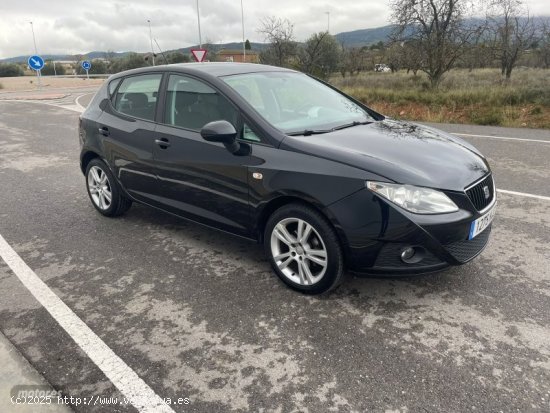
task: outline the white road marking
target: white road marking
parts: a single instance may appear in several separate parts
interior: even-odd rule
[[[54,107],[66,109],[77,112],[77,113],[81,113],[85,110],[79,105],[62,105],[49,102],[33,100],[15,99],[0,99],[0,102],[23,103],[40,104]]]
[[[80,104],[79,99],[92,93],[88,93],[80,95],[75,99],[75,103],[81,110],[81,112],[85,112],[83,111],[87,108]]]
[[[497,192],[501,193],[506,194],[517,196],[525,197],[543,200],[550,201],[550,197],[546,196],[539,195],[527,193],[513,191],[507,190],[497,189]]]
[[[534,142],[550,144],[550,140],[531,139],[523,138],[506,137],[487,135],[466,134],[462,133],[451,133],[454,135],[464,137],[475,137],[488,138],[504,140],[523,141],[530,142]]]
[[[32,270],[11,247],[0,234],[0,256],[24,285],[96,365],[139,412],[148,413],[162,412],[167,413],[174,413],[173,409],[165,403],[163,399],[159,396],[120,358],[53,292]]]

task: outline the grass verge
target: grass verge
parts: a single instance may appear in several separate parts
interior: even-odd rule
[[[392,73],[382,73],[366,72],[349,78],[333,77],[330,82],[346,92],[384,114],[400,119],[434,122],[506,126],[511,127],[550,128],[550,70],[538,69],[516,69],[509,83],[502,81],[498,69],[479,69],[474,71],[462,70],[455,70],[449,73],[438,90],[429,90],[427,78],[421,74],[416,76],[404,72]]]

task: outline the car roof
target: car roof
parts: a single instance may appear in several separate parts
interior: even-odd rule
[[[166,65],[150,66],[117,73],[113,78],[121,76],[125,76],[131,74],[146,73],[154,71],[173,71],[185,73],[206,74],[215,77],[221,77],[231,75],[248,73],[267,72],[279,71],[290,72],[295,72],[294,70],[273,66],[260,64],[248,63],[222,62],[204,62],[202,63],[182,63]]]

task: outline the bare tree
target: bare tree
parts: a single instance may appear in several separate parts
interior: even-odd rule
[[[546,69],[550,68],[550,20],[542,23],[540,33],[541,31],[541,36],[539,40],[539,44],[538,53],[540,60],[541,66]]]
[[[270,46],[260,54],[261,63],[271,64],[279,66],[287,66],[291,60],[296,55],[297,47],[293,34],[294,26],[288,19],[283,19],[272,16],[261,19],[261,27],[258,32],[264,35],[266,40]]]
[[[403,55],[402,59],[404,68],[407,70],[407,75],[411,70],[413,73],[415,77],[422,64],[422,57],[420,53],[418,53],[418,49],[415,39],[410,41],[401,43],[402,45],[402,51]]]
[[[350,76],[360,72],[364,67],[365,54],[363,48],[346,48],[342,42],[340,45],[338,69],[344,79],[348,71]]]
[[[207,53],[205,58],[209,61],[213,61],[214,62],[218,60],[218,54],[219,48],[215,43],[214,45],[213,41],[208,38],[202,43],[202,48],[206,50]]]
[[[495,56],[500,62],[501,73],[508,81],[511,77],[512,72],[518,60],[535,40],[536,32],[536,28],[533,19],[529,14],[527,9],[523,5],[522,0],[494,0],[491,5],[491,14],[488,19],[489,23],[488,29],[491,34],[493,51]]]
[[[480,27],[464,24],[464,18],[472,7],[472,0],[392,0],[393,20],[397,24],[397,29],[393,36],[394,41],[413,41],[417,47],[417,53],[422,57],[419,69],[427,74],[433,88],[437,87],[443,79],[443,75],[451,69],[464,51],[464,47],[476,33],[480,32]]]
[[[385,57],[385,61],[388,66],[391,70],[392,73],[399,71],[403,67],[405,62],[404,43],[400,42],[398,43],[396,42],[389,45],[386,49]]]
[[[484,41],[478,41],[480,42],[473,43],[466,47],[464,54],[461,58],[459,63],[456,65],[457,67],[466,68],[471,72],[477,68],[494,67],[494,58],[490,44]]]

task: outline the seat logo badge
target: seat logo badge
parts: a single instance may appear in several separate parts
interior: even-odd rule
[[[263,177],[262,173],[256,172],[255,171],[252,175],[254,179],[261,180]]]
[[[490,195],[490,192],[488,186],[484,186],[483,188],[484,194],[486,199],[489,199]]]

